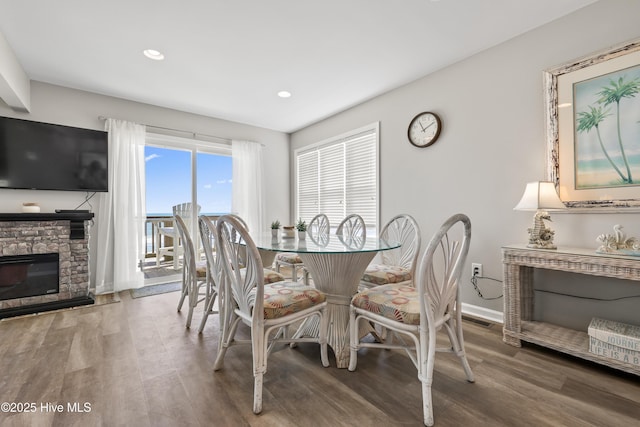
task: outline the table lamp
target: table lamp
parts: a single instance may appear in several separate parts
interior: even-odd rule
[[[555,249],[558,247],[553,243],[554,231],[547,227],[543,221],[552,221],[547,210],[556,210],[565,209],[565,206],[558,196],[553,182],[542,181],[528,183],[521,200],[514,208],[514,210],[531,211],[536,211],[533,220],[533,226],[528,229],[529,235],[529,243],[526,247],[544,249]]]

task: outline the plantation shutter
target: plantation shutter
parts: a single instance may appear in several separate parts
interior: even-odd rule
[[[345,174],[344,151],[343,144],[335,144],[319,149],[319,211],[316,213],[323,213],[327,215],[331,224],[338,224],[344,217],[344,210],[345,190],[344,186]]]
[[[305,218],[307,222],[318,212],[319,206],[318,170],[318,152],[314,151],[300,155],[297,160],[297,174],[298,178],[297,182],[298,188],[298,213],[297,217]]]
[[[354,137],[345,144],[345,168],[346,172],[345,185],[345,199],[346,203],[345,212],[345,216],[352,213],[356,213],[363,217],[367,228],[371,227],[375,228],[377,219],[377,188],[376,184],[377,180],[377,171],[375,135],[371,133],[367,133]]]
[[[296,152],[297,170],[297,194],[296,198],[297,216],[308,222],[319,212],[327,215],[331,224],[334,228],[349,214],[356,213],[362,216],[367,227],[368,234],[375,234],[378,220],[378,197],[377,124],[376,124]]]

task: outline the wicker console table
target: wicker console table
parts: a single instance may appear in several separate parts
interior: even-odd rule
[[[534,249],[528,248],[524,245],[510,245],[502,248],[504,275],[504,315],[503,342],[520,348],[522,340],[638,375],[640,375],[640,367],[595,355],[588,351],[588,335],[586,331],[578,331],[560,326],[533,320],[534,301],[533,269],[537,268],[577,273],[598,276],[640,281],[640,258],[636,257],[598,254],[593,249],[561,248],[554,250]]]

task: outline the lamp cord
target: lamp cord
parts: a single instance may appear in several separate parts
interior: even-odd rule
[[[640,294],[636,295],[631,295],[612,298],[607,298],[591,297],[571,294],[554,291],[538,289],[534,289],[534,292],[545,293],[569,297],[588,300],[609,302],[622,300],[627,299],[631,299],[640,298]],[[495,300],[499,299],[503,297],[503,295],[498,296],[494,297],[485,297],[479,288],[478,283],[478,279],[484,279],[502,283],[502,281],[494,278],[475,275],[470,279],[470,281],[478,295],[481,299],[488,300]]]
[[[537,289],[534,289],[535,292],[546,293],[576,298],[589,300],[602,301],[608,302],[609,301],[616,301],[624,299],[640,298],[640,295],[632,295],[620,297],[610,298],[602,298],[582,296],[553,291]]]
[[[494,278],[481,276],[477,275],[473,275],[470,280],[470,281],[478,295],[481,299],[488,300],[496,300],[501,298],[503,297],[502,293],[500,296],[492,297],[485,297],[480,290],[478,286],[478,279],[482,279],[491,280],[497,282],[502,283],[502,281]]]

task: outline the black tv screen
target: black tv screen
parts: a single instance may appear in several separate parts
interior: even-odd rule
[[[0,117],[0,188],[100,192],[108,192],[108,132],[24,120],[4,117]]]

